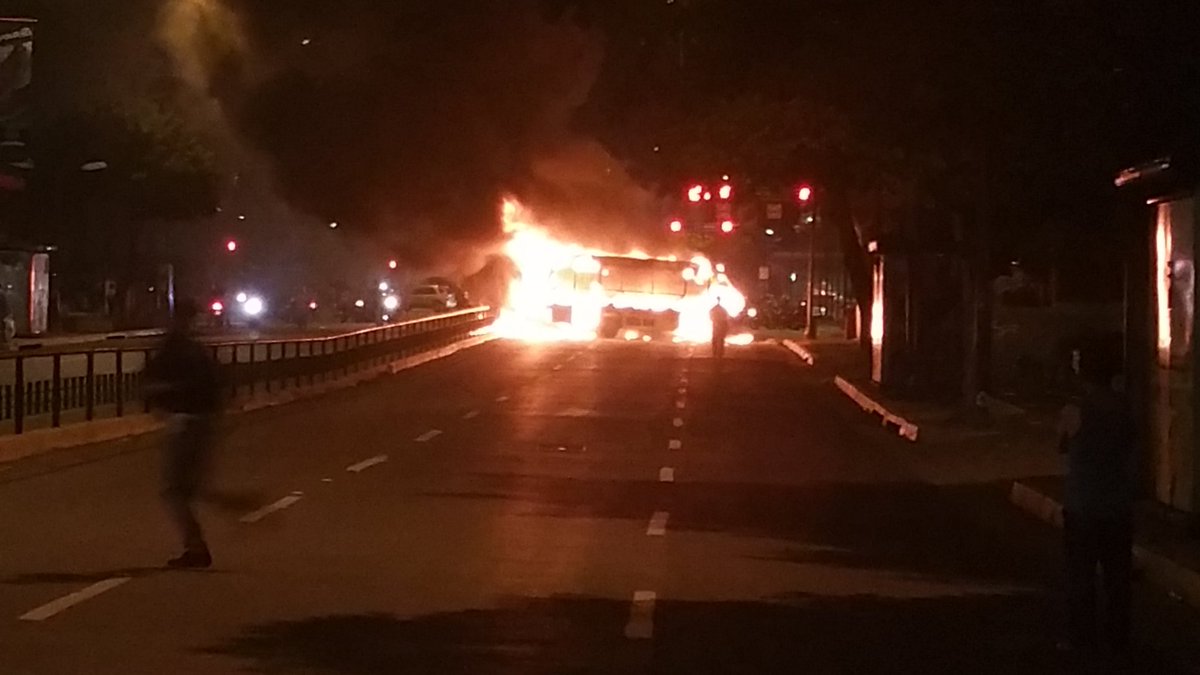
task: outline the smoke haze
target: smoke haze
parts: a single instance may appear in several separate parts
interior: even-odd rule
[[[591,245],[621,248],[641,244],[654,229],[655,205],[599,144],[571,133],[572,114],[585,102],[604,56],[601,38],[564,17],[549,20],[532,0],[483,0],[464,7],[436,0],[379,3],[365,0],[169,0],[160,8],[160,35],[183,79],[216,101],[237,138],[269,161],[282,197],[301,211],[345,225],[345,230],[369,237],[411,263],[436,268],[463,264],[466,253],[486,253],[499,237],[498,206],[504,194],[515,194],[559,233]]]

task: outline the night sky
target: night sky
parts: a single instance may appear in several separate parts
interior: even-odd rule
[[[107,96],[171,95],[233,147],[241,161],[265,162],[281,199],[317,219],[336,219],[416,260],[458,255],[464,246],[494,241],[499,195],[515,191],[559,223],[604,222],[576,234],[600,240],[638,240],[655,230],[659,199],[692,171],[707,170],[686,153],[658,147],[662,139],[705,135],[686,124],[724,101],[803,100],[902,154],[927,154],[952,167],[963,139],[993,138],[1004,194],[1000,194],[1001,245],[1016,249],[1050,222],[1068,236],[1108,231],[1112,173],[1126,164],[1192,144],[1200,124],[1200,50],[1189,28],[1200,24],[1197,11],[1177,2],[1117,3],[1058,0],[962,3],[945,1],[771,2],[680,0],[672,3],[485,0],[471,3],[290,0],[129,0],[114,4],[67,0],[31,10],[43,19],[37,48],[39,87],[49,110]],[[753,172],[755,157],[734,157],[728,163]],[[825,172],[810,156],[794,171]],[[923,199],[936,211],[943,198],[934,188]],[[163,32],[164,16],[174,16],[175,31]]]

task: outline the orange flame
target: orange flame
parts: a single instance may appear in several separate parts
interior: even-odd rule
[[[558,240],[545,228],[537,224],[531,212],[514,199],[505,199],[502,207],[503,231],[508,236],[501,250],[514,264],[519,276],[511,283],[506,302],[494,329],[502,336],[536,342],[597,339],[604,309],[676,312],[680,319],[670,338],[676,342],[707,342],[711,337],[713,327],[708,313],[719,300],[732,317],[738,317],[745,309],[745,299],[723,272],[717,272],[706,257],[695,255],[682,268],[680,286],[689,289],[684,294],[619,292],[604,288],[607,271],[599,259],[612,257],[680,262],[676,256],[652,256],[640,251],[616,254]],[[627,340],[652,339],[635,328],[626,328],[619,333]],[[748,342],[749,334],[730,337],[730,342],[741,345]],[[553,307],[569,308],[568,318],[554,316]],[[564,273],[571,283],[563,283]]]

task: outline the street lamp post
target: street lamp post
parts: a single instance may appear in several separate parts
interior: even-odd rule
[[[806,320],[805,337],[811,340],[817,338],[817,332],[814,317],[814,303],[816,228],[815,211],[809,226],[809,255],[807,275],[806,308]]]
[[[817,338],[817,332],[815,322],[814,304],[816,237],[817,220],[815,206],[809,209],[803,208],[812,205],[814,190],[809,185],[802,185],[797,192],[797,198],[801,205],[800,220],[808,226],[809,241],[805,312],[806,319],[805,332],[805,338],[811,340]]]

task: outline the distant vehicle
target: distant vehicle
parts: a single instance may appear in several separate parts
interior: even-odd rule
[[[259,328],[267,317],[267,304],[263,297],[259,295],[242,291],[232,295],[215,294],[210,299],[207,307],[210,325],[216,328],[225,328],[238,327]]]
[[[410,311],[421,311],[442,312],[456,309],[459,305],[459,297],[451,287],[443,285],[423,285],[413,288],[409,294],[408,303]]]

